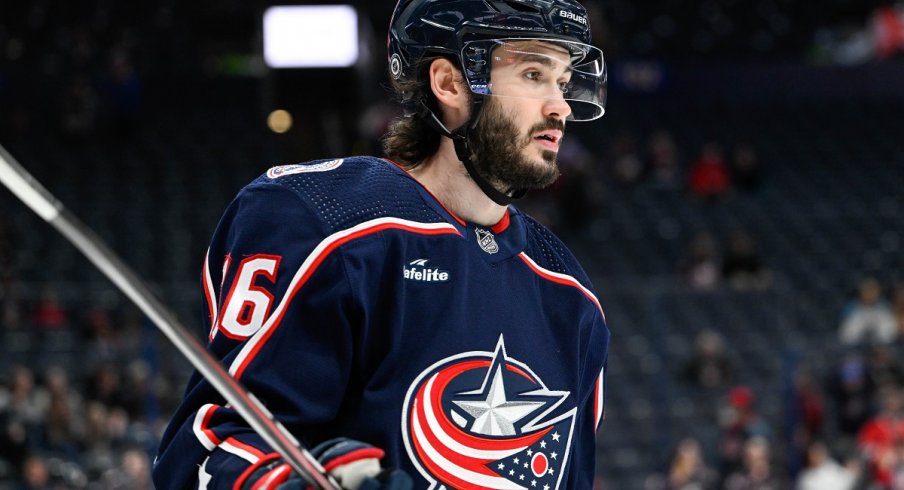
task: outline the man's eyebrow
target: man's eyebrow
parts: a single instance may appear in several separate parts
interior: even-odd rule
[[[551,69],[560,64],[552,60],[549,56],[541,55],[536,53],[522,52],[516,52],[521,56],[515,61],[518,63],[530,63],[532,62],[541,64]],[[567,73],[571,73],[574,69],[568,64],[564,72]]]

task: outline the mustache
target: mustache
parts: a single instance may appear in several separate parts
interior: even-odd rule
[[[565,126],[564,121],[558,119],[550,118],[543,122],[535,125],[530,129],[530,133],[534,133],[539,131],[550,130],[559,130],[564,132]]]

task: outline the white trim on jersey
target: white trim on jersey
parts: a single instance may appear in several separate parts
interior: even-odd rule
[[[595,410],[595,428],[598,428],[602,420],[604,411],[605,391],[605,368],[603,368],[598,377],[595,385],[595,402],[594,406]]]
[[[597,297],[587,288],[572,276],[552,271],[539,266],[536,262],[522,251],[519,255],[528,265],[532,269],[539,275],[550,281],[575,287],[582,291],[585,296],[592,301],[599,310],[605,322],[605,314]]]
[[[240,457],[252,464],[257,463],[261,457],[244,448],[240,447],[235,444],[240,444],[235,438],[229,438],[218,446],[225,451]]]
[[[208,423],[214,412],[220,406],[212,404],[204,404],[196,413],[193,421],[192,428],[194,433],[199,442],[209,451],[212,451],[222,442],[212,430],[208,428]]]
[[[446,222],[424,223],[389,217],[385,217],[364,222],[351,228],[334,233],[322,240],[306,258],[293,277],[285,295],[260,329],[247,341],[229,367],[229,373],[238,379],[259,350],[279,324],[281,319],[294,295],[304,284],[326,257],[338,247],[350,241],[388,229],[398,229],[427,234],[460,234],[456,227]]]

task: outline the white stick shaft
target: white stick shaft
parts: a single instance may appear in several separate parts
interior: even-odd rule
[[[24,171],[6,150],[0,145],[0,160],[4,164],[0,164],[0,181],[31,209],[43,219],[48,222],[55,218],[59,213],[61,206],[31,175]]]
[[[4,148],[0,145],[0,181],[30,208],[59,231],[143,311],[204,377],[245,420],[276,451],[309,483],[322,490],[340,490],[339,486],[328,476],[323,468],[252,394],[243,388],[201,344],[151,292],[140,278],[106,246],[98,236],[71,213],[15,160]]]

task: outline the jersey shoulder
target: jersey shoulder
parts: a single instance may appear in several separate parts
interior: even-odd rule
[[[526,231],[526,241],[524,253],[539,266],[553,272],[573,277],[585,287],[591,290],[593,289],[588,276],[573,254],[561,240],[545,226],[528,215],[521,213]]]
[[[275,185],[288,189],[307,202],[313,213],[332,231],[347,229],[366,221],[381,218],[393,218],[429,223],[443,221],[443,217],[427,204],[422,195],[417,182],[396,165],[386,160],[368,156],[357,156],[345,158],[317,160],[303,163],[273,167],[249,185]]]

